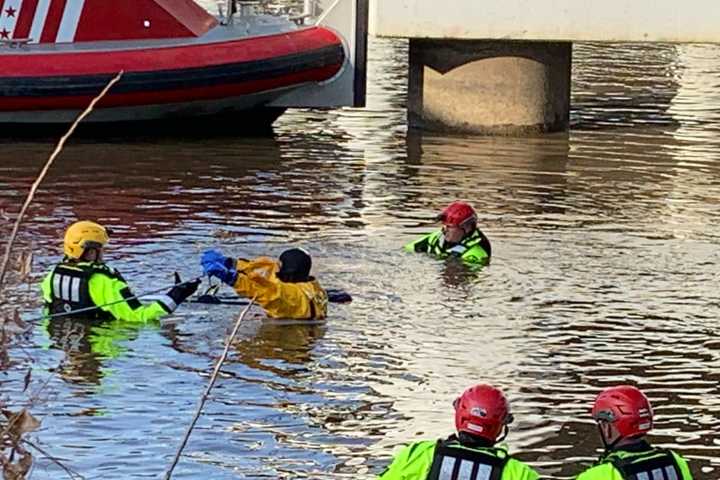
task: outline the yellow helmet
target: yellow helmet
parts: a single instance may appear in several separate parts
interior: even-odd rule
[[[64,239],[64,254],[68,257],[74,259],[80,259],[89,243],[95,246],[103,247],[109,240],[107,230],[102,226],[96,223],[89,221],[80,221],[73,224],[67,229]]]

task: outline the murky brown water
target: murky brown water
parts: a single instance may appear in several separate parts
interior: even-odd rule
[[[598,389],[619,382],[636,382],[654,401],[658,419],[655,440],[688,456],[698,479],[717,479],[720,462],[718,379],[720,375],[720,342],[717,338],[720,221],[720,51],[708,45],[604,46],[583,44],[575,46],[573,132],[534,139],[481,138],[407,134],[404,119],[406,45],[402,42],[372,40],[368,109],[326,112],[294,111],[278,120],[273,138],[76,140],[69,145],[41,189],[20,240],[36,249],[35,282],[55,260],[64,227],[76,218],[95,218],[114,229],[109,259],[140,292],[169,284],[172,271],[197,276],[199,252],[215,245],[234,255],[274,254],[297,242],[314,254],[317,274],[326,286],[348,289],[356,298],[352,305],[333,305],[326,323],[271,322],[256,316],[247,321],[174,478],[261,478],[369,479],[385,465],[397,444],[451,433],[451,400],[466,386],[484,380],[506,389],[518,419],[508,439],[512,449],[551,478],[569,478],[597,457],[599,445],[588,409]],[[36,441],[88,478],[158,478],[169,463],[240,307],[189,305],[161,326],[65,332],[62,347],[37,328],[27,352],[34,360],[35,384],[50,383],[33,411],[44,420]],[[402,244],[432,227],[431,217],[454,198],[466,198],[478,207],[482,226],[493,242],[493,264],[479,273],[401,251]],[[15,212],[52,144],[5,142],[0,170],[0,208]],[[38,299],[24,287],[12,291],[28,318],[39,314]],[[2,379],[3,397],[13,398],[25,369],[19,364]],[[58,479],[63,474],[46,461],[38,461],[32,479]]]

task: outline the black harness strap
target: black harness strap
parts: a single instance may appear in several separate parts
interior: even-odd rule
[[[622,459],[612,456],[609,460],[612,464],[621,474],[624,480],[682,480],[682,474],[674,456],[671,452],[660,449],[654,449],[646,455],[633,457]]]
[[[510,457],[506,453],[503,458],[484,451],[460,447],[457,443],[453,444],[445,441],[439,441],[436,447],[433,460],[427,480],[500,480],[505,466]]]
[[[51,280],[51,300],[49,308],[51,314],[66,313],[88,308],[95,306],[90,294],[89,287],[90,278],[97,273],[105,275],[111,278],[122,278],[118,273],[113,271],[105,265],[97,264],[87,265],[75,265],[60,263],[54,268]],[[107,318],[106,313],[99,309],[81,314],[82,318],[97,319]]]

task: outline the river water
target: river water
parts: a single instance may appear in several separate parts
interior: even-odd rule
[[[69,144],[41,188],[20,233],[20,246],[35,251],[32,286],[19,285],[9,292],[27,320],[40,314],[37,284],[58,256],[63,229],[76,218],[92,218],[113,228],[108,259],[140,293],[170,284],[173,271],[198,276],[200,251],[215,246],[234,256],[276,255],[289,245],[302,245],[314,255],[314,272],[326,287],[347,289],[355,296],[352,305],[331,305],[329,319],[321,323],[268,321],[257,311],[246,321],[173,478],[254,479],[369,479],[383,469],[395,447],[410,441],[450,434],[453,428],[451,402],[466,386],[485,381],[505,389],[517,419],[507,440],[512,450],[551,479],[569,478],[596,459],[600,446],[588,409],[600,388],[627,381],[640,386],[654,402],[657,418],[654,441],[688,456],[697,479],[719,478],[720,342],[717,337],[720,223],[720,50],[706,45],[574,45],[572,132],[528,139],[408,134],[404,110],[407,46],[403,41],[371,40],[368,108],[324,112],[295,110],[278,119],[271,139],[242,137],[78,139]],[[74,325],[51,340],[43,327],[36,328],[24,349],[12,351],[17,364],[1,377],[2,397],[12,407],[25,398],[18,393],[29,363],[33,369],[34,414],[43,420],[34,441],[88,479],[159,478],[171,461],[240,307],[190,304],[157,326],[114,325],[88,332]],[[432,218],[449,200],[465,198],[478,208],[481,226],[493,243],[493,264],[481,271],[402,252],[401,245],[434,227]],[[0,208],[15,213],[53,143],[5,140],[0,168]],[[61,479],[65,475],[47,460],[37,459],[32,479]],[[2,234],[6,239],[10,222],[3,220]]]

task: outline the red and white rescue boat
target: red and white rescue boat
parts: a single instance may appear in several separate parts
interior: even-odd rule
[[[129,122],[223,115],[263,107],[286,92],[312,82],[323,82],[337,75],[343,67],[346,55],[341,38],[333,31],[323,27],[299,27],[287,20],[269,16],[243,17],[233,24],[224,25],[191,0],[0,0],[0,124],[56,124],[71,121],[118,71],[124,71],[123,77],[87,120],[93,122]]]

